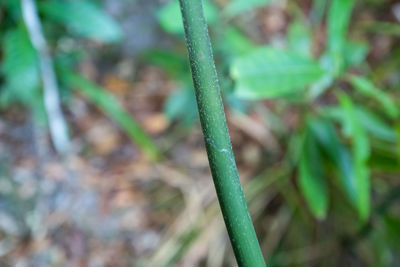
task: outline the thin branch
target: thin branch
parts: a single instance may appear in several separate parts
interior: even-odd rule
[[[240,182],[230,140],[216,71],[208,31],[203,12],[202,0],[180,0],[182,14],[189,56],[199,113],[210,166],[219,202],[238,265],[242,267],[264,267],[265,263],[249,213]]]
[[[35,0],[21,0],[23,19],[28,30],[29,36],[32,43],[38,54],[40,63],[41,74],[43,86],[44,102],[49,124],[51,138],[58,153],[64,154],[68,151],[69,145],[69,140],[67,130],[67,126],[61,108],[57,82],[53,64],[47,44],[43,34],[40,20],[37,11]]]

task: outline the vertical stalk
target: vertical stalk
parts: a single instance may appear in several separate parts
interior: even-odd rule
[[[47,115],[51,138],[58,153],[63,154],[67,153],[69,148],[69,142],[67,126],[61,107],[56,76],[55,73],[52,60],[50,54],[43,32],[39,16],[37,12],[36,4],[35,0],[21,0],[22,13],[24,22],[28,30],[30,39],[39,56],[40,65],[43,87],[44,103]]]
[[[200,117],[210,166],[219,202],[238,265],[252,267],[265,266],[265,264],[248,210],[240,182],[228,132],[225,115],[221,98],[219,85],[206,23],[201,0],[180,0],[182,14],[192,74]]]

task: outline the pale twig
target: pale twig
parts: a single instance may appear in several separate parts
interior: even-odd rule
[[[67,130],[67,126],[61,108],[57,82],[53,64],[47,44],[43,34],[40,20],[37,11],[35,0],[21,0],[23,19],[28,30],[30,40],[38,54],[39,58],[42,81],[43,85],[44,103],[48,119],[49,129],[50,127],[50,133],[54,146],[58,153],[65,154],[69,147],[69,140]]]

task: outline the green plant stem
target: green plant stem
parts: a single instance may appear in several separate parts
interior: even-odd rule
[[[239,178],[233,154],[229,136],[213,57],[201,0],[180,0],[181,8],[193,79],[201,124],[203,131],[209,162],[219,202],[235,255],[239,266],[249,266],[253,267],[266,266],[248,210]]]

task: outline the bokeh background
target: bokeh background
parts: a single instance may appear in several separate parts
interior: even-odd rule
[[[215,267],[236,265],[216,199],[202,137],[190,73],[178,1],[156,0],[0,0],[0,266],[91,266],[202,266]],[[269,266],[400,266],[400,39],[400,2],[388,0],[306,0],[302,1],[268,0],[203,0],[204,7],[214,51],[234,151],[245,193],[262,250]]]

